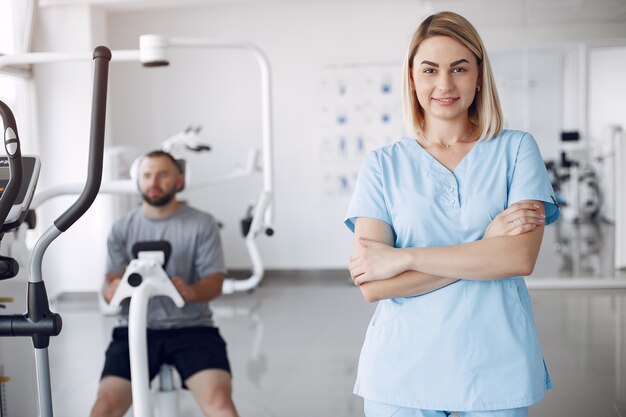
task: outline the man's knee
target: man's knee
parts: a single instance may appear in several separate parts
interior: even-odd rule
[[[211,369],[213,370],[204,370],[197,373],[188,378],[185,382],[194,395],[202,410],[205,416],[209,417],[220,416],[237,416],[232,398],[232,390],[231,377],[229,373],[223,370]]]
[[[127,407],[124,407],[117,398],[109,393],[99,393],[96,401],[91,411],[91,417],[122,417],[126,411]]]
[[[226,388],[216,388],[209,392],[199,398],[199,402],[202,410],[205,416],[210,417],[218,415],[228,415],[228,412],[234,412],[235,408],[231,395],[231,390]]]
[[[91,417],[122,417],[131,405],[132,401],[131,386],[130,381],[121,378],[113,377],[106,377],[101,381],[96,400],[91,412]]]

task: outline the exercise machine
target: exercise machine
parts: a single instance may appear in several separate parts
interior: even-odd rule
[[[59,314],[51,312],[42,273],[42,265],[44,254],[51,243],[74,224],[90,207],[98,193],[101,184],[104,148],[104,137],[108,75],[108,66],[111,59],[111,51],[102,45],[93,51],[94,73],[88,172],[87,180],[77,200],[64,212],[60,215],[38,240],[31,252],[26,314],[0,315],[0,337],[31,337],[34,346],[37,378],[39,413],[40,417],[52,417],[53,413],[48,352],[50,338],[60,334],[62,327],[62,320]],[[0,161],[0,182],[1,186],[0,215],[1,234],[16,229],[26,217],[37,181],[39,171],[37,157],[21,157],[20,143],[15,119],[10,109],[0,101],[0,110],[4,123],[4,142],[7,156],[5,165]],[[20,266],[15,259],[3,256],[0,260],[0,273],[3,279],[9,279],[17,275]]]
[[[100,292],[99,298],[100,308],[106,315],[119,314],[123,302],[129,302],[128,327],[131,374],[131,384],[133,403],[133,415],[140,417],[178,417],[180,413],[179,389],[175,376],[175,368],[169,364],[162,365],[157,375],[159,383],[155,391],[151,392],[150,385],[147,352],[147,309],[150,298],[154,296],[165,296],[170,298],[177,307],[182,308],[185,303],[171,281],[165,270],[171,251],[171,244],[166,241],[149,241],[133,244],[132,252],[134,257],[128,265],[117,289],[110,302],[107,304]],[[221,308],[213,308],[214,314],[224,318],[232,318],[238,316],[250,317],[254,323],[255,335],[251,348],[251,358],[248,365],[251,378],[259,378],[266,365],[266,358],[259,353],[263,330],[263,324],[258,314],[247,309]]]
[[[154,406],[149,386],[149,374],[147,352],[147,322],[148,304],[151,297],[156,296],[165,296],[170,298],[178,308],[182,308],[185,303],[164,270],[171,252],[171,245],[165,241],[139,242],[133,245],[133,254],[135,258],[129,264],[112,299],[108,305],[103,299],[100,307],[107,313],[112,314],[118,311],[123,301],[130,298],[128,325],[129,344],[131,371],[131,383],[134,415],[140,417],[177,417],[179,413],[177,391],[174,385],[173,367],[169,365],[164,365],[159,372],[160,385]]]

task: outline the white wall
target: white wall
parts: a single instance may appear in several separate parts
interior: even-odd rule
[[[606,47],[599,47],[591,48],[588,53],[589,76],[588,95],[589,117],[589,135],[595,141],[602,141],[606,133],[605,128],[610,125],[617,125],[626,126],[626,112],[622,104],[623,94],[626,90],[626,77],[618,75],[619,68],[626,66],[626,42],[624,46]]]
[[[52,185],[69,182],[82,183],[86,181],[91,109],[92,71],[92,62],[75,62],[37,65],[34,70],[37,102],[39,151],[43,163],[38,186],[39,191]],[[44,258],[43,267],[49,294],[53,297],[59,293],[70,289],[74,291],[91,291],[100,285],[104,266],[100,255],[105,248],[105,242],[95,237],[106,233],[108,216],[101,198],[99,203],[70,229],[51,244]],[[36,51],[65,52],[82,52],[92,50],[94,43],[100,43],[103,39],[102,29],[104,16],[86,6],[47,8],[40,11],[37,22],[37,29],[34,47]],[[46,203],[38,211],[38,223],[37,234],[41,234],[78,196],[57,198]]]
[[[420,6],[404,2],[383,3],[363,2],[322,3],[292,4],[269,2],[265,4],[201,7],[164,10],[110,12],[106,17],[107,44],[113,49],[136,49],[140,33],[159,33],[172,36],[249,40],[264,50],[272,64],[274,108],[276,216],[275,237],[259,237],[262,256],[267,268],[344,268],[351,249],[351,236],[341,222],[350,197],[339,195],[331,199],[319,192],[325,168],[321,163],[320,88],[324,71],[330,67],[350,64],[373,65],[399,65],[409,37],[426,13]],[[137,63],[112,64],[110,81],[109,144],[133,145],[147,150],[158,146],[161,141],[191,124],[204,125],[203,135],[214,147],[214,152],[200,160],[191,161],[194,177],[207,177],[226,171],[243,162],[247,148],[260,142],[260,125],[258,71],[254,61],[243,52],[179,50],[171,55],[171,66],[167,68],[143,69]],[[89,92],[81,87],[91,75],[87,67],[68,85],[57,81],[68,75],[59,69],[47,78],[38,77],[38,84],[47,90],[40,105],[42,141],[48,136],[56,144],[77,140],[87,118],[85,100]],[[255,198],[260,188],[260,179],[254,178],[185,195],[192,204],[215,214],[226,225],[223,231],[228,267],[233,268],[247,267],[249,263],[237,225],[250,199]],[[535,28],[494,27],[478,26],[488,49],[582,41],[601,38],[626,37],[626,27],[614,24],[561,27],[555,25]],[[46,8],[48,16],[64,28],[43,28],[42,49],[91,49],[94,45],[88,33],[98,25],[69,25],[64,15],[73,16],[77,13],[72,7]],[[94,289],[99,283],[104,254],[103,246],[109,224],[94,221],[102,226],[88,238],[94,254],[87,258],[97,279],[87,278]],[[82,288],[85,278],[83,273],[64,289],[69,291]],[[68,173],[58,170],[45,181],[68,180]],[[93,20],[93,16],[79,8],[77,19]],[[69,127],[61,115],[72,114]],[[73,130],[71,135],[58,134],[63,128]],[[46,153],[59,154],[50,145]],[[68,89],[81,91],[67,95]],[[74,164],[78,174],[80,162]]]
[[[622,103],[623,95],[626,90],[626,79],[618,74],[618,69],[626,64],[626,43],[623,47],[601,47],[591,48],[588,52],[588,71],[589,75],[588,96],[588,120],[590,143],[594,156],[602,158],[596,164],[601,180],[605,208],[603,212],[608,219],[620,221],[622,225],[626,224],[626,214],[615,212],[615,197],[619,187],[622,196],[626,193],[626,189],[623,183],[615,183],[614,178],[615,164],[620,163],[615,159],[614,136],[611,129],[617,126],[621,127],[622,132],[626,130],[626,111]],[[626,161],[621,161],[622,166]]]
[[[540,145],[542,156],[545,160],[557,158],[559,153],[560,133],[563,128],[563,112],[567,111],[571,113],[573,109],[569,109],[564,104],[564,79],[565,68],[563,64],[565,54],[564,47],[513,47],[492,52],[490,58],[505,119],[505,128],[512,129],[524,130],[532,133]]]

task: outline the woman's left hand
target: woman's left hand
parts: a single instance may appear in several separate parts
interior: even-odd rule
[[[534,230],[538,227],[544,225],[545,221],[545,216],[542,203],[541,205],[537,202],[530,202],[526,201],[513,204],[508,208],[497,215],[488,226],[483,237],[487,238],[499,236],[511,236],[523,234]]]
[[[355,252],[351,255],[350,260],[349,268],[352,279],[356,285],[360,285],[366,282],[386,279],[394,277],[407,270],[405,266],[410,260],[401,250],[393,247],[386,244],[360,237]]]

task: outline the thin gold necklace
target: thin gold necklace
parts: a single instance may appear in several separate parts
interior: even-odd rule
[[[447,145],[443,143],[439,142],[434,142],[427,138],[423,132],[424,131],[420,131],[420,134],[422,138],[432,145],[438,145],[442,147],[446,150],[450,149],[452,146],[460,142],[464,143],[465,142],[473,135],[475,131],[475,127],[473,127],[468,135],[462,140],[458,140],[453,143]]]

